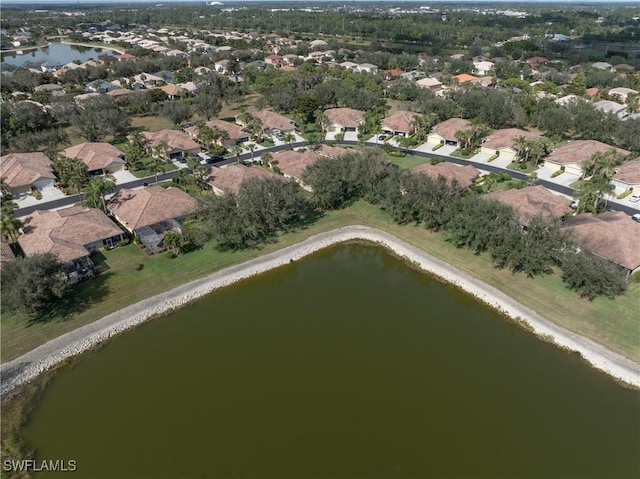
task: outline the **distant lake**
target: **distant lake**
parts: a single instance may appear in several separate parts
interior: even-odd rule
[[[550,478],[640,478],[640,411],[637,391],[626,389],[573,354],[546,343],[459,290],[410,267],[380,247],[358,244],[339,245],[214,293],[186,307],[120,335],[101,348],[83,356],[74,365],[60,367],[29,419],[23,434],[37,452],[37,460],[76,460],[78,473],[44,473],[35,477],[150,478],[354,479],[359,478]]]
[[[44,63],[53,64],[59,64],[63,65],[77,60],[84,62],[90,59],[97,60],[99,56],[110,54],[117,54],[117,52],[108,49],[93,47],[86,47],[66,44],[58,42],[53,42],[48,46],[30,50],[25,50],[23,54],[19,55],[14,52],[2,54],[2,62],[19,67],[25,66],[29,62],[39,66]]]

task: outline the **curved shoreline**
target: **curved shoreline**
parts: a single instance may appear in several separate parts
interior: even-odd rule
[[[121,54],[125,53],[125,50],[117,47],[113,47],[107,44],[98,44],[82,43],[63,40],[59,40],[60,43],[69,45],[74,46],[78,46],[88,48],[107,50],[117,52]]]
[[[122,309],[52,340],[19,357],[0,366],[1,377],[0,394],[5,394],[65,360],[88,350],[94,346],[126,330],[164,313],[169,312],[218,289],[300,259],[324,248],[351,240],[363,240],[382,245],[409,262],[447,282],[464,290],[486,304],[515,320],[525,323],[537,335],[550,340],[558,346],[580,353],[583,358],[594,367],[629,385],[640,388],[640,365],[620,355],[589,339],[560,327],[491,286],[471,276],[388,233],[368,227],[354,225],[315,235],[299,243],[240,264],[226,268],[201,279],[195,280]]]

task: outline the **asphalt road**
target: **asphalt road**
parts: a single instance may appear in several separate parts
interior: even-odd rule
[[[81,201],[79,195],[70,195],[59,199],[19,209],[15,212],[17,217],[25,216],[37,210],[53,209],[72,205]],[[464,165],[479,166],[478,164],[468,160],[425,152],[401,148],[400,151],[410,155],[427,158],[438,158],[455,164]],[[528,175],[516,171],[510,170],[487,164],[483,164],[481,169],[491,172],[508,173],[513,179],[526,180]],[[156,180],[155,175],[133,181],[116,185],[116,191],[125,188],[134,188],[154,184]],[[574,189],[545,180],[538,180],[538,183],[553,191],[567,195],[572,196]],[[608,209],[612,211],[621,211],[629,215],[637,214],[639,210],[630,206],[613,203],[608,203]],[[304,146],[306,142],[297,142],[290,145],[285,144],[272,147],[267,149],[268,152],[276,152],[292,148]],[[175,170],[158,176],[158,182],[170,180],[178,174],[179,170]],[[235,157],[230,157],[215,163],[215,166],[222,166],[235,163],[239,160]],[[246,153],[239,156],[240,161],[251,159],[251,153]],[[358,146],[358,141],[343,141],[342,144],[353,146]],[[382,147],[382,145],[371,143],[366,144],[371,147]],[[258,156],[266,151],[262,150],[254,152],[254,156]]]

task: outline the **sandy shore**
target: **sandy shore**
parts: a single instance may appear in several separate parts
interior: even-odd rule
[[[553,323],[494,288],[439,260],[385,232],[362,226],[350,226],[316,235],[300,243],[235,266],[230,267],[142,301],[111,314],[52,340],[25,354],[0,366],[1,381],[0,392],[4,394],[70,357],[79,354],[117,334],[205,295],[215,290],[302,258],[326,247],[350,240],[366,240],[383,245],[420,268],[433,274],[448,282],[461,288],[502,313],[527,324],[534,333],[564,348],[577,352],[594,367],[632,386],[640,387],[640,366],[626,358],[588,339],[571,332]]]
[[[60,44],[61,43],[74,46],[79,46],[83,47],[114,51],[121,54],[126,53],[123,49],[118,47],[114,47],[108,44],[97,44],[85,43],[75,42],[64,40],[60,40]]]

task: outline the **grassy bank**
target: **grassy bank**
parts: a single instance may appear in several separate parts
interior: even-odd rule
[[[640,302],[640,284],[636,282],[631,284],[626,295],[615,300],[599,298],[591,302],[579,299],[576,294],[565,288],[559,274],[533,279],[494,268],[488,255],[475,255],[470,251],[456,248],[446,241],[443,234],[430,232],[420,227],[395,225],[383,212],[363,202],[358,202],[349,208],[329,213],[309,228],[284,235],[277,243],[265,245],[262,249],[228,252],[221,252],[209,246],[170,260],[163,255],[149,256],[133,244],[104,253],[104,261],[100,266],[105,271],[97,278],[78,286],[76,298],[46,321],[30,322],[21,316],[6,314],[2,317],[2,362],[8,361],[51,339],[142,299],[221,269],[298,242],[314,234],[350,224],[360,224],[382,229],[489,284],[494,286],[549,319],[570,330],[594,340],[640,363],[640,338],[637,334],[640,322],[637,318],[637,306]]]

